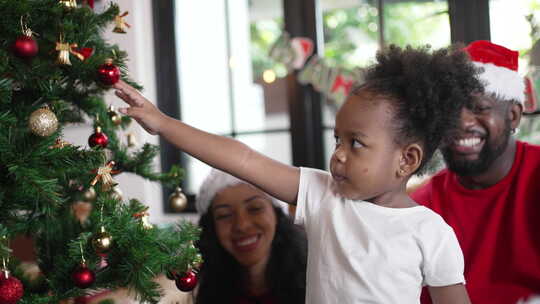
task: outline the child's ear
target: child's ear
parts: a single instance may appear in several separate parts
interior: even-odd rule
[[[401,154],[399,166],[397,174],[398,177],[405,177],[410,175],[417,170],[421,163],[423,158],[423,150],[421,146],[415,142],[404,147]]]

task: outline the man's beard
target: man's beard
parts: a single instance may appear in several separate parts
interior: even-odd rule
[[[505,122],[505,128],[501,140],[494,142],[488,142],[487,139],[479,155],[479,158],[475,160],[455,159],[453,152],[449,146],[442,148],[441,151],[445,162],[448,168],[460,176],[475,176],[486,172],[498,157],[503,154],[508,144],[511,133],[511,122],[508,118]]]

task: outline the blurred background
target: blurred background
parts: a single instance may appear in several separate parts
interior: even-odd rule
[[[236,138],[263,153],[288,164],[326,169],[334,145],[333,134],[334,115],[348,86],[330,86],[337,83],[337,77],[362,77],[357,72],[373,62],[377,49],[389,44],[421,46],[428,44],[433,48],[444,47],[457,42],[468,43],[475,40],[486,39],[520,52],[520,75],[529,76],[536,88],[540,88],[540,0],[252,0],[200,0],[196,1],[174,0],[145,1],[118,0],[121,9],[130,12],[125,19],[131,26],[127,34],[119,35],[108,32],[109,40],[127,51],[130,59],[128,66],[132,78],[144,86],[144,94],[165,112],[203,130]],[[116,176],[126,198],[136,198],[150,206],[150,222],[166,223],[185,218],[195,221],[199,217],[194,213],[193,200],[203,179],[209,171],[209,167],[149,135],[135,123],[122,136],[136,146],[148,142],[161,144],[161,157],[154,165],[166,169],[179,162],[185,170],[185,179],[182,187],[191,202],[182,212],[173,212],[168,201],[170,190],[127,174]],[[271,56],[272,51],[291,49],[288,38],[307,37],[313,42],[314,58],[320,63],[315,66],[308,60],[295,70],[283,57]],[[540,120],[535,105],[531,104],[520,128],[519,137],[527,141],[540,143]],[[85,146],[91,125],[74,125],[65,131],[66,141]],[[310,66],[315,69],[308,81],[298,81]],[[123,104],[111,94],[106,100],[117,108]],[[109,3],[102,0],[96,2],[97,9]]]

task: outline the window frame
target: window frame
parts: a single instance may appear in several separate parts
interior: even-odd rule
[[[276,129],[242,132],[236,132],[233,125],[233,133],[224,135],[235,137],[243,135],[270,133],[288,131],[291,136],[292,160],[294,166],[302,166],[322,169],[326,167],[326,158],[324,148],[324,130],[322,112],[324,98],[309,85],[302,85],[297,80],[298,72],[290,74],[286,77],[290,124],[289,129]],[[180,77],[177,66],[181,64],[176,55],[176,36],[170,34],[175,32],[175,13],[174,0],[152,1],[153,24],[155,53],[157,100],[157,105],[165,114],[181,119],[181,103],[179,81]],[[489,15],[489,0],[448,0],[451,36],[451,43],[461,42],[466,44],[479,39],[490,40]],[[319,0],[298,0],[292,1],[282,0],[285,30],[293,37],[308,37],[314,41],[314,55],[323,46],[322,13]],[[161,170],[166,171],[174,164],[178,164],[184,168],[187,162],[186,154],[160,138]],[[177,213],[172,211],[168,203],[168,198],[173,189],[163,189],[163,197],[164,213]],[[186,193],[188,200],[188,207],[181,213],[188,213],[195,212],[194,203],[196,196],[192,193]],[[384,0],[371,0],[377,3],[379,8],[383,8]],[[384,14],[379,14],[379,24],[382,28],[384,24],[382,18]],[[384,45],[384,37],[380,37],[380,43]],[[177,64],[171,65],[171,61]]]

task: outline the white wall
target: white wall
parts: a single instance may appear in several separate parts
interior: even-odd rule
[[[144,86],[144,95],[152,101],[156,102],[156,83],[154,57],[154,43],[153,32],[152,5],[151,0],[114,0],[120,7],[121,13],[128,10],[129,14],[125,19],[132,27],[124,34],[112,33],[112,27],[105,31],[105,39],[114,44],[118,44],[120,48],[128,52],[128,59],[127,66],[132,79]],[[125,199],[136,198],[150,207],[150,222],[155,223],[165,223],[179,220],[181,215],[164,214],[161,185],[147,181],[136,175],[128,173],[123,173],[114,177],[117,181]],[[87,139],[93,132],[90,124],[67,126],[64,131],[64,139],[76,145],[87,147]],[[134,134],[138,143],[137,148],[147,142],[158,145],[158,137],[150,135],[134,122],[125,132],[120,130],[117,134],[119,138],[125,140],[125,135],[129,132]],[[106,96],[106,104],[112,104],[117,108],[124,105],[111,91]],[[109,1],[96,2],[95,10],[100,10],[102,5],[107,5]],[[183,215],[186,219],[197,220],[197,215]],[[160,170],[160,163],[158,157],[155,161],[155,170]]]

